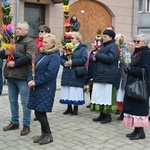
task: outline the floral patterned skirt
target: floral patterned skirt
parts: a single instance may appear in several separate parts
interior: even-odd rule
[[[83,88],[78,87],[62,86],[61,89],[60,98],[60,102],[61,104],[76,105],[76,106],[85,104],[84,93]]]
[[[94,82],[93,87],[91,102],[91,108],[90,106],[91,111],[99,112],[108,113],[115,113],[116,111],[116,87],[114,87],[110,84],[95,83]]]

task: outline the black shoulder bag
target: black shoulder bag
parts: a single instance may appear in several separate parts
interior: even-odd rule
[[[125,89],[126,95],[130,97],[134,98],[138,100],[146,101],[149,100],[149,91],[148,86],[145,80],[146,76],[145,71],[146,70],[142,68],[142,80],[139,80],[139,78],[136,78],[136,80],[128,84]]]
[[[78,66],[80,67],[76,67],[75,72],[77,77],[85,77],[88,73],[87,67],[85,66]]]

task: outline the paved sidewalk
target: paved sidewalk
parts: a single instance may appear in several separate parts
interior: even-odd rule
[[[44,145],[35,144],[32,142],[34,136],[40,134],[40,126],[39,122],[35,121],[31,122],[31,133],[27,136],[20,136],[20,132],[22,128],[22,108],[20,104],[20,129],[18,130],[4,132],[3,127],[9,123],[10,116],[10,112],[8,98],[7,86],[4,86],[3,94],[0,97],[0,150],[130,150],[150,150],[150,129],[149,127],[145,129],[146,133],[146,139],[134,141],[132,141],[125,137],[125,134],[132,132],[133,129],[124,127],[122,125],[117,119],[118,115],[112,115],[112,122],[108,124],[102,124],[93,122],[91,119],[98,116],[98,113],[91,112],[85,105],[79,107],[79,112],[78,116],[64,115],[62,114],[66,107],[66,106],[59,104],[60,87],[57,89],[53,111],[53,112],[48,114],[48,117],[53,134],[54,142]],[[87,103],[88,105],[89,101],[86,94]],[[33,121],[34,114],[32,111],[32,119]]]

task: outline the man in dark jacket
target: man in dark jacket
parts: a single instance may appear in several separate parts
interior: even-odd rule
[[[15,51],[12,55],[14,56],[11,60],[7,62],[4,68],[4,75],[8,80],[8,89],[10,105],[11,113],[11,121],[9,125],[3,128],[4,131],[19,129],[19,112],[18,95],[20,94],[21,103],[23,108],[23,128],[21,132],[20,133],[21,137],[23,135],[27,135],[30,131],[30,130],[31,110],[27,108],[28,100],[29,99],[28,94],[28,90],[27,79],[29,72],[31,64],[32,56],[36,54],[37,49],[35,41],[28,36],[29,28],[29,26],[27,22],[23,21],[18,23],[16,31],[17,39],[15,45]],[[9,54],[8,50],[2,50],[0,54],[0,57],[4,59],[8,57],[5,55],[9,55]]]

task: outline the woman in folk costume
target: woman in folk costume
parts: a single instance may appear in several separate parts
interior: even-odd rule
[[[124,36],[121,34],[117,34],[115,38],[116,42],[117,46],[118,44],[119,54],[119,59],[118,64],[119,72],[119,76],[118,80],[119,88],[117,90],[117,112],[121,113],[120,118],[119,116],[118,120],[123,120],[123,115],[122,111],[123,101],[125,89],[126,81],[127,76],[124,71],[124,67],[126,66],[125,62],[124,55],[127,49],[127,46],[125,50],[123,50],[124,40]]]
[[[78,66],[85,66],[87,59],[87,50],[86,46],[81,44],[82,37],[79,32],[73,32],[72,35],[72,40],[73,48],[72,50],[73,52],[70,59],[63,53],[61,57],[61,64],[63,67],[63,69],[61,81],[61,86],[60,103],[63,104],[67,104],[67,108],[65,112],[62,114],[68,114],[77,115],[78,113],[78,107],[79,105],[83,105],[85,102],[84,97],[84,93],[83,89],[85,82],[85,77],[77,77],[75,71]],[[74,106],[74,110],[72,110],[72,105]]]
[[[145,127],[149,126],[149,122],[148,118],[149,112],[149,99],[145,100],[139,100],[126,95],[126,91],[125,93],[123,107],[124,117],[123,121],[123,125],[129,127],[134,127],[134,131],[131,133],[126,135],[130,140],[134,140],[143,139],[145,138],[144,126]],[[148,46],[149,40],[149,39],[146,35],[142,34],[144,35],[138,35],[134,40],[135,46],[135,50],[131,58],[131,62],[130,67],[126,67],[124,71],[128,74],[127,79],[127,85],[130,84],[130,80],[128,79],[134,78],[132,77],[141,79],[142,77],[142,69],[144,69],[146,74],[146,76],[145,81],[150,82],[150,50]]]
[[[135,48],[135,45],[133,41],[130,41],[127,46],[126,49],[127,50],[122,51],[122,45],[123,45],[121,41],[124,41],[124,36],[122,34],[118,34],[117,36],[116,34],[115,40],[116,38],[116,43],[118,46],[120,50],[121,48],[120,52],[121,52],[120,56],[119,65],[119,88],[117,90],[117,111],[118,109],[120,113],[121,111],[120,117],[119,115],[118,120],[123,120],[123,110],[122,112],[123,102],[124,97],[126,82],[127,78],[127,74],[124,71],[124,67],[128,66],[131,62],[131,56]]]
[[[116,112],[116,87],[118,87],[118,63],[119,53],[117,44],[116,44],[114,39],[115,37],[115,32],[111,30],[105,30],[102,35],[103,43],[100,48],[100,49],[93,58],[94,59],[96,64],[95,69],[95,73],[93,79],[93,88],[91,102],[91,111],[101,112],[98,118],[95,118],[92,120],[96,122],[99,121],[104,124],[105,123],[111,122],[111,114],[112,112]]]
[[[93,78],[95,65],[95,61],[93,61],[93,56],[94,56],[96,52],[95,50],[96,48],[99,49],[100,47],[100,43],[96,43],[96,39],[94,39],[91,43],[91,48],[88,52],[88,56],[87,60],[86,65],[88,69],[88,73],[86,77],[84,89],[85,92],[89,92],[90,98],[91,101],[91,96],[92,92],[93,80],[92,82]],[[85,107],[90,108],[90,104]]]

